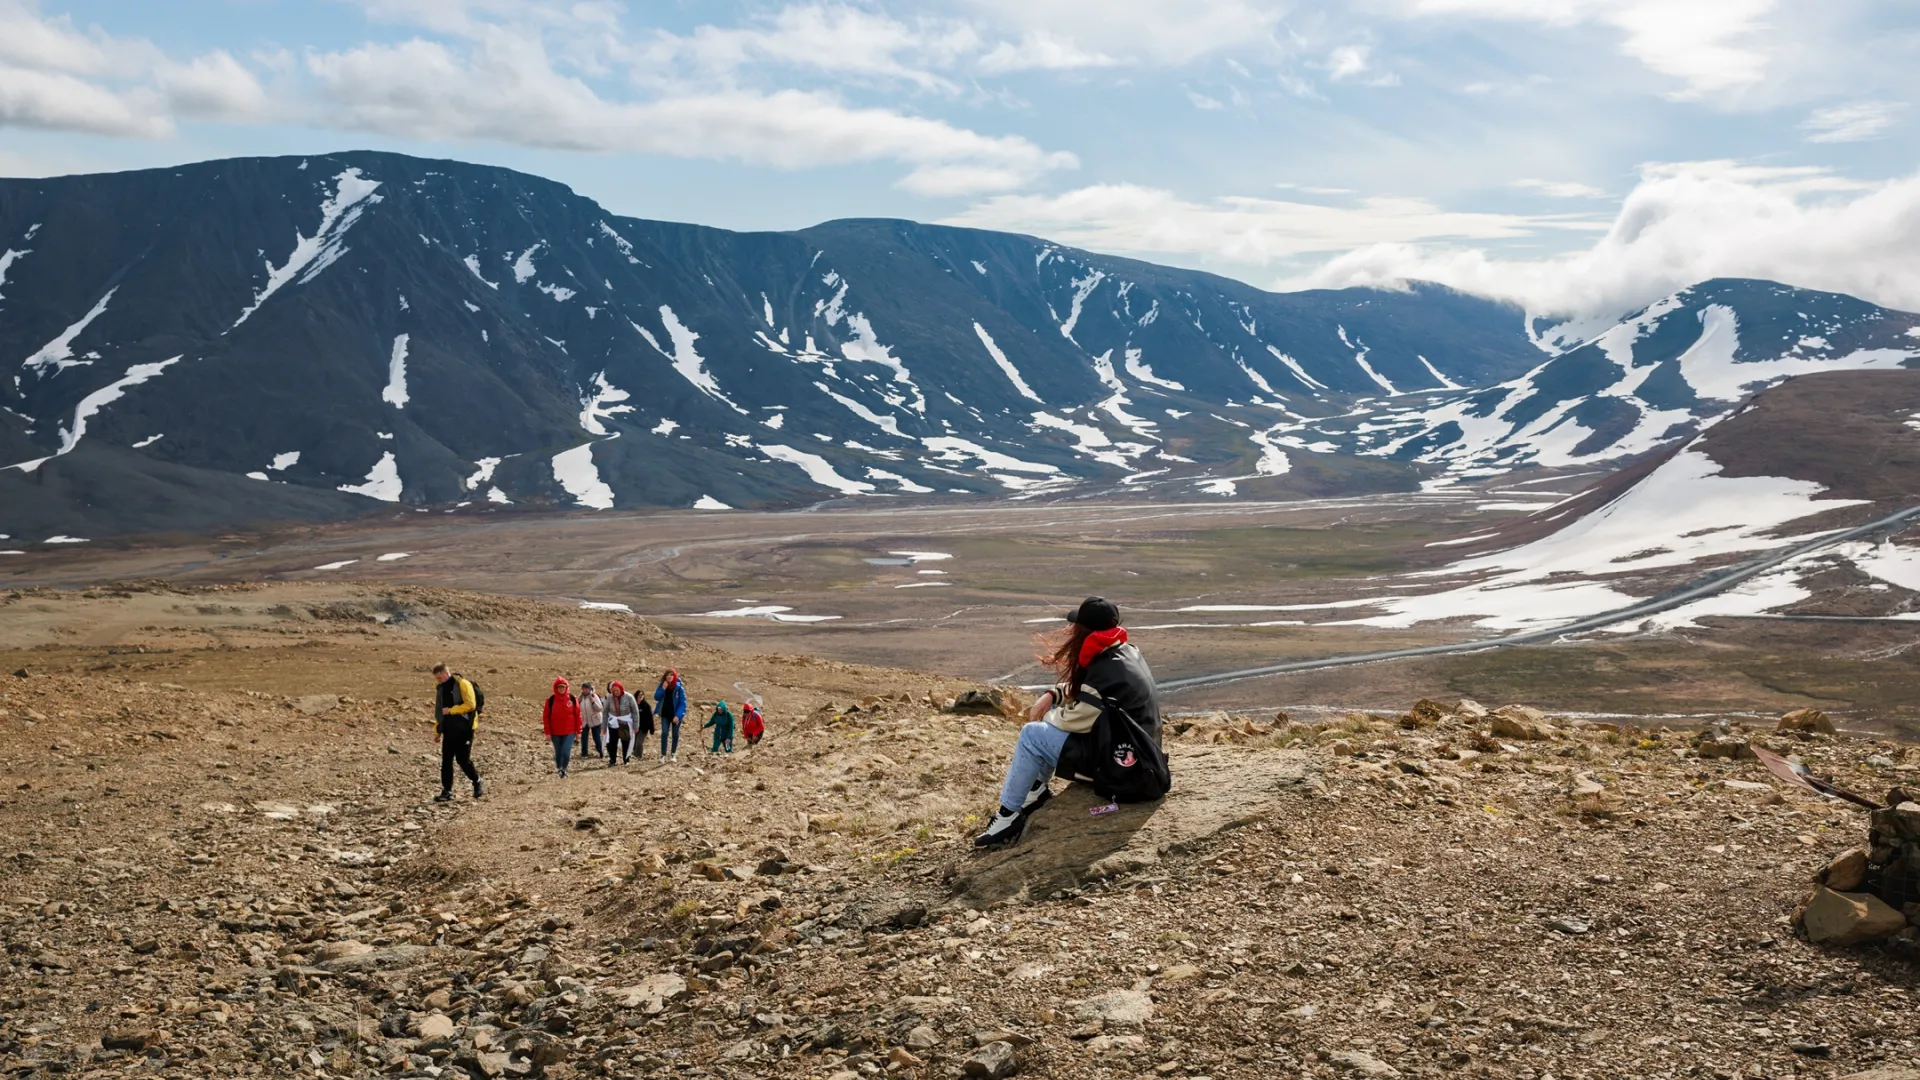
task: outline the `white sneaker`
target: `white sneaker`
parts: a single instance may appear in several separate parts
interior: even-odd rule
[[[1036,782],[1025,798],[1020,809],[1021,814],[1029,814],[1043,805],[1050,799],[1052,793],[1048,781],[1044,778]]]
[[[1010,843],[1018,839],[1024,827],[1026,815],[1019,811],[1011,811],[1003,807],[998,809],[985,831],[975,838],[974,845],[978,848],[994,847]]]

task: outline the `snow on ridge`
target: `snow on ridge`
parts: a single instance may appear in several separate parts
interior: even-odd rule
[[[1157,376],[1149,365],[1141,361],[1142,350],[1137,348],[1125,348],[1123,355],[1123,362],[1128,373],[1140,381],[1176,391],[1185,391],[1184,384]]]
[[[273,457],[269,465],[269,471],[285,471],[298,463],[301,457],[301,451],[296,450],[277,454]]]
[[[406,365],[409,338],[409,334],[399,334],[394,340],[390,357],[388,382],[381,395],[383,401],[392,405],[396,408],[403,408],[409,403],[409,395],[407,386]]]
[[[1079,343],[1073,337],[1073,331],[1081,314],[1085,301],[1107,276],[1100,270],[1089,268],[1086,278],[1070,280],[1073,290],[1068,318],[1061,323],[1059,328],[1064,337],[1078,345]]]
[[[1339,336],[1342,343],[1355,350],[1355,362],[1370,378],[1390,395],[1398,395],[1400,392],[1395,385],[1371,366],[1367,359],[1369,348],[1355,341],[1350,341],[1344,326],[1337,326]]]
[[[703,495],[691,505],[693,509],[706,510],[732,510],[731,506],[707,494]]]
[[[1417,355],[1417,358],[1429,373],[1441,384],[1440,389],[1453,390],[1461,390],[1466,388],[1456,383],[1438,369],[1423,355]]]
[[[0,253],[0,287],[4,287],[9,269],[19,258],[31,253],[32,249],[9,249]],[[0,299],[4,299],[4,294],[0,294]]]
[[[523,251],[511,265],[511,270],[517,284],[523,284],[528,280],[536,275],[537,270],[532,260],[532,255],[545,245],[545,241],[540,241]]]
[[[874,467],[868,467],[867,474],[870,478],[892,482],[902,491],[913,494],[933,493],[935,489],[920,484],[903,475]]]
[[[1268,352],[1285,365],[1302,384],[1311,389],[1323,390],[1327,389],[1326,385],[1308,375],[1299,361],[1270,344],[1266,346]]]
[[[601,478],[592,457],[593,442],[589,442],[555,455],[551,460],[552,472],[556,482],[581,506],[599,510],[609,509],[614,506],[615,496],[612,490]]]
[[[368,206],[381,200],[375,193],[381,181],[365,179],[359,168],[349,167],[335,177],[335,192],[321,204],[321,221],[313,237],[305,237],[296,230],[294,247],[283,266],[276,268],[267,262],[268,280],[229,330],[238,328],[275,293],[296,278],[303,284],[310,281],[345,253],[344,237]]]
[[[490,482],[498,465],[504,460],[500,457],[482,457],[475,462],[476,470],[472,475],[464,480],[464,486],[468,491],[476,490],[482,485]]]
[[[1065,431],[1076,438],[1074,452],[1099,462],[1121,468],[1130,468],[1129,455],[1115,448],[1111,438],[1097,427],[1063,418],[1044,411],[1037,411],[1032,414],[1033,427]],[[1134,450],[1133,456],[1143,453],[1151,447],[1129,444],[1129,448]]]
[[[92,359],[73,360],[72,344],[80,334],[106,310],[109,302],[117,292],[118,285],[108,290],[90,310],[53,340],[22,362],[22,368],[34,371],[38,375],[45,375],[45,368],[52,367],[56,373],[71,367],[92,364]]]
[[[1276,397],[1280,396],[1272,387],[1265,378],[1242,359],[1236,358],[1236,363],[1243,372],[1255,386],[1267,394]]]
[[[349,493],[362,495],[382,501],[398,503],[403,493],[403,484],[397,468],[397,459],[393,451],[386,451],[370,470],[362,484],[356,485],[339,485],[338,490]]]
[[[640,260],[633,255],[633,245],[610,225],[603,220],[598,223],[599,230],[611,239],[627,259],[630,264],[640,264]]]
[[[779,444],[763,444],[758,448],[771,459],[799,466],[813,483],[848,495],[871,494],[876,490],[875,485],[841,476],[824,457]]]
[[[817,389],[843,406],[860,418],[897,438],[908,438],[900,429],[895,417],[875,412],[856,400],[835,391],[822,382],[817,381],[812,384]]]
[[[1639,600],[1596,577],[1688,565],[1703,558],[1768,550],[1803,541],[1804,535],[1771,535],[1793,521],[1866,501],[1818,497],[1826,488],[1815,482],[1776,477],[1727,477],[1719,463],[1692,447],[1677,454],[1615,500],[1548,536],[1514,548],[1473,557],[1440,569],[1412,574],[1409,578],[1446,577],[1478,573],[1490,575],[1469,585],[1439,593],[1379,597],[1374,602],[1386,614],[1355,620],[1358,624],[1401,627],[1435,619],[1473,616],[1480,627],[1522,629],[1598,613]]]
[[[490,281],[483,276],[477,255],[470,254],[463,259],[463,264],[467,267],[474,277],[491,289],[498,290],[500,286],[495,282]],[[476,311],[480,310],[469,302],[468,306],[471,311]]]
[[[131,444],[131,447],[137,449],[143,448],[161,440],[164,436],[164,433],[146,437]]]
[[[683,324],[668,305],[662,304],[658,310],[673,348],[671,353],[667,352],[648,330],[636,323],[629,322],[653,348],[669,359],[675,371],[697,389],[745,416],[747,411],[732,401],[721,389],[695,348],[699,334]]]
[[[850,361],[876,363],[887,367],[893,371],[892,383],[906,386],[912,393],[914,400],[909,407],[924,416],[926,409],[926,400],[904,363],[893,355],[891,347],[880,343],[867,316],[862,313],[851,313],[846,316],[849,328],[856,334],[854,341],[840,343],[841,354]],[[889,403],[896,406],[907,404],[906,398],[896,395],[882,395],[888,397]]]
[[[634,406],[617,403],[629,401],[631,394],[612,385],[607,379],[604,370],[594,374],[592,392],[581,396],[582,410],[579,416],[580,426],[590,434],[604,436],[609,434],[602,421],[618,414],[635,412]]]
[[[650,431],[650,433],[663,436],[670,436],[674,430],[681,426],[678,421],[663,417]]]
[[[146,382],[180,360],[183,356],[177,356],[164,361],[130,366],[120,379],[88,394],[77,403],[72,422],[61,429],[61,445],[53,454],[8,466],[26,473],[34,472],[44,462],[71,452],[79,443],[86,431],[88,421],[106,406],[120,399],[128,389]]]
[[[1031,389],[1020,373],[984,327],[978,321],[974,321],[973,325],[977,335],[997,366],[1005,373],[1016,389],[1021,395],[1037,403],[1045,404],[1044,400]]]

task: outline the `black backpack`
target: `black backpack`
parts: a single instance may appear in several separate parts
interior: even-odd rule
[[[1150,802],[1164,797],[1171,788],[1171,774],[1166,756],[1148,730],[1123,709],[1082,691],[1081,702],[1099,707],[1101,711],[1091,734],[1092,761],[1088,762],[1096,793],[1117,803]]]

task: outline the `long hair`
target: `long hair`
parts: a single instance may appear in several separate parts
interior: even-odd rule
[[[1080,654],[1083,644],[1092,631],[1076,623],[1069,623],[1065,629],[1051,634],[1037,634],[1034,639],[1042,651],[1035,657],[1042,665],[1055,672],[1066,684],[1068,699],[1077,698],[1085,672],[1080,663]]]

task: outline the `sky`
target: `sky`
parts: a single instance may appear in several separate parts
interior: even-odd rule
[[[345,0],[0,0],[0,175],[28,177],[161,166],[209,158],[374,148],[508,166],[559,180],[619,214],[745,229],[790,229],[838,217],[896,217],[1030,233],[1079,247],[1223,273],[1269,289],[1391,285],[1416,277],[1515,301],[1542,315],[1609,318],[1709,276],[1760,276],[1920,311],[1920,3],[1906,0],[1006,0]]]

